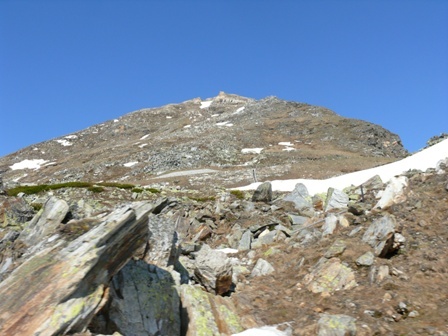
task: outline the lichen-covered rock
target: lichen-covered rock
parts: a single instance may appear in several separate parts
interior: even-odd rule
[[[111,298],[106,313],[105,321],[107,321],[107,327],[103,332],[111,333],[117,331],[124,335],[180,335],[180,299],[176,289],[176,285],[171,273],[161,268],[154,265],[150,265],[143,261],[135,261],[131,260],[114,277],[111,283],[110,294]]]
[[[185,284],[180,286],[180,293],[182,305],[182,319],[184,328],[181,335],[192,336],[217,336],[234,334],[243,331],[240,320],[232,301],[228,298],[213,295],[202,290],[200,287]]]
[[[83,330],[96,312],[100,310],[106,302],[108,282],[127,262],[131,257],[148,239],[147,217],[152,208],[147,202],[121,207],[106,217],[103,221],[83,235],[70,242],[61,239],[52,241],[51,245],[29,257],[0,284],[0,335],[62,335]],[[49,218],[57,218],[49,210]]]
[[[340,314],[338,315],[323,314],[323,316],[319,320],[317,324],[317,336],[355,336],[357,333],[356,322],[355,318],[345,315]]]
[[[314,293],[330,293],[341,290],[347,290],[355,287],[357,284],[355,280],[355,275],[352,269],[344,264],[337,258],[328,259],[322,258],[316,265],[311,273],[305,276],[304,281],[310,291]]]
[[[365,253],[358,258],[356,260],[356,264],[359,266],[369,266],[373,265],[374,261],[374,256],[372,252],[369,251]]]

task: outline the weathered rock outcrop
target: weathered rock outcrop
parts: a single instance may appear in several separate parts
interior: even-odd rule
[[[148,240],[147,217],[153,206],[148,203],[139,203],[129,206],[123,206],[109,215],[99,224],[70,243],[63,238],[55,239],[52,245],[31,256],[9,275],[0,285],[0,333],[4,335],[59,335],[83,330],[96,312],[103,306],[107,299],[109,281],[127,262],[134,252]]]

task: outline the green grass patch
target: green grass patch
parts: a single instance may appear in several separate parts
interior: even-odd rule
[[[161,192],[161,191],[155,188],[145,188],[145,191],[148,191],[152,193],[157,194]]]
[[[91,186],[86,189],[88,190],[95,193],[99,193],[104,191],[104,188],[101,186],[100,186],[94,185],[96,186]]]
[[[130,189],[135,188],[135,185],[131,184],[118,183],[114,182],[100,182],[102,183],[97,183],[97,185],[105,187],[113,187],[123,189]]]
[[[199,197],[189,196],[190,199],[198,202],[215,201],[216,198],[213,196]]]
[[[230,190],[230,194],[234,195],[237,199],[243,200],[245,197],[245,195],[243,191],[239,190]]]

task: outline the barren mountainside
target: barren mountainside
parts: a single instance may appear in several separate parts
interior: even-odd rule
[[[428,148],[408,158],[398,136],[377,125],[340,116],[326,108],[285,101],[273,97],[257,100],[221,92],[217,97],[139,110],[78,132],[30,146],[0,159],[0,335],[155,336],[297,336],[448,335],[448,139],[443,135],[431,139]],[[326,192],[310,191],[304,183],[297,183],[291,192],[273,191],[274,179],[325,178],[336,175],[351,184],[338,189],[327,186],[326,180],[321,181]],[[390,163],[400,167],[399,175],[372,176],[366,181],[355,181],[351,172]],[[424,162],[431,164],[401,172],[405,162]],[[256,179],[262,182],[255,191],[232,187],[247,185]]]
[[[291,177],[306,177],[321,178],[380,165],[403,157],[408,153],[402,146],[398,136],[377,125],[359,120],[344,118],[325,108],[306,104],[286,101],[273,97],[256,100],[222,92],[218,96],[204,100],[197,98],[178,104],[171,104],[158,108],[143,109],[66,136],[30,146],[0,159],[0,170],[4,170],[4,180],[22,183],[54,183],[68,181],[116,181],[146,184],[160,182],[156,178],[167,172],[201,169],[211,169],[217,171],[213,175],[224,187],[252,183],[251,169],[256,168],[259,179]],[[10,166],[24,160],[43,160],[40,169],[27,171],[26,177],[22,170],[10,170]],[[198,177],[199,181],[183,179],[179,182],[193,187],[198,183],[208,185]]]

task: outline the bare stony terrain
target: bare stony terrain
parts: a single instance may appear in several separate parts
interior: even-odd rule
[[[66,136],[30,146],[0,159],[0,166],[5,182],[16,181],[20,183],[55,183],[69,181],[117,181],[145,185],[167,180],[158,178],[160,174],[176,171],[199,169],[212,169],[218,171],[209,178],[194,177],[178,179],[180,184],[193,188],[202,188],[211,184],[229,187],[253,182],[252,169],[256,168],[259,180],[303,177],[308,178],[322,178],[376,166],[407,156],[398,136],[377,125],[358,120],[344,118],[325,108],[301,103],[284,101],[274,97],[256,100],[230,94],[221,93],[217,96],[203,101],[198,98],[178,104],[171,104],[159,108],[143,109]],[[12,170],[8,167],[22,160],[45,160],[40,170]],[[243,149],[263,148],[260,154]]]
[[[289,193],[274,192],[266,182],[256,191],[237,191],[228,188],[253,182],[253,168],[259,180],[287,178],[330,177],[395,161],[407,155],[398,137],[377,125],[341,117],[324,108],[284,101],[271,97],[259,101],[222,93],[216,97],[203,101],[199,99],[131,113],[120,118],[61,138],[34,145],[0,159],[0,276],[0,335],[233,335],[258,335],[269,330],[274,335],[448,335],[448,292],[446,284],[448,271],[448,159],[427,171],[409,171],[387,183],[376,177],[357,186],[310,196],[302,184]],[[15,163],[37,159],[45,160],[38,169],[10,169]],[[243,330],[264,327],[247,334]]]

